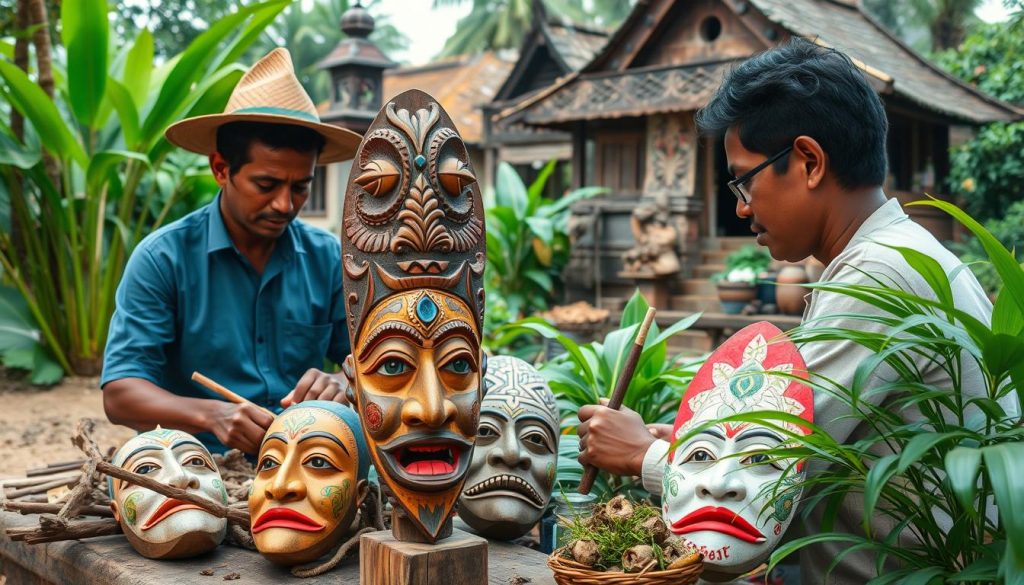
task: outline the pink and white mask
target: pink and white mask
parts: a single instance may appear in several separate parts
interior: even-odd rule
[[[780,490],[769,506],[770,495],[763,490],[787,475],[784,481],[792,484],[803,478],[802,464],[793,468],[788,462],[769,462],[769,457],[756,451],[775,448],[787,441],[780,433],[760,425],[745,423],[719,423],[688,439],[669,454],[663,486],[663,516],[671,531],[694,542],[705,556],[705,580],[728,581],[759,566],[776,546],[790,523],[798,494],[797,490]],[[806,378],[806,367],[795,345],[775,326],[762,321],[740,330],[719,347],[699,370],[685,393],[676,419],[673,435],[677,440],[702,423],[740,413],[759,411],[782,411],[813,422],[813,393],[808,386],[786,375]],[[808,430],[796,425],[777,423],[788,430],[803,434]]]

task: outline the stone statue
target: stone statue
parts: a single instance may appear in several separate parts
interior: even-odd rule
[[[373,462],[397,511],[391,528],[396,540],[434,542],[450,533],[453,509],[466,477],[476,437],[482,391],[483,361],[481,338],[484,303],[485,236],[481,195],[466,147],[449,117],[432,97],[415,89],[394,97],[371,124],[356,155],[346,193],[341,240],[352,354],[345,368],[353,388],[351,400],[360,417]]]
[[[696,434],[670,453],[663,486],[663,518],[673,533],[687,536],[704,555],[706,581],[729,581],[757,567],[779,543],[792,518],[804,463],[775,459],[756,451],[784,447],[788,439],[775,430],[751,423],[721,423]],[[807,380],[806,367],[795,345],[775,326],[762,321],[740,330],[717,349],[699,370],[684,394],[674,427],[674,436],[677,440],[702,423],[742,412],[767,411],[785,412],[813,423],[813,390],[793,377]],[[806,434],[806,428],[779,421],[778,426],[795,434]],[[772,495],[770,490],[781,478],[787,487]],[[750,456],[735,455],[751,451]]]
[[[142,556],[155,559],[172,559],[190,557],[207,552],[220,544],[226,534],[227,520],[213,515],[194,504],[166,497],[156,492],[110,477],[108,485],[113,512],[131,546]],[[115,453],[112,463],[118,467],[226,505],[228,498],[220,473],[209,452],[197,439],[188,433],[158,427],[154,430],[140,434],[128,441]]]
[[[626,251],[623,256],[624,272],[634,276],[666,276],[678,273],[681,267],[678,250],[679,234],[675,225],[671,222],[666,205],[653,202],[647,202],[639,205],[632,213],[630,223],[635,242],[634,247]]]
[[[474,530],[489,538],[509,540],[525,535],[539,520],[549,503],[556,474],[560,417],[555,398],[546,381],[533,366],[516,357],[499,356],[488,359],[485,383],[486,393],[481,405],[477,442],[464,491],[459,501],[459,516]]]
[[[369,455],[357,415],[347,406],[328,401],[307,401],[290,407],[280,414],[268,429],[261,445],[251,492],[248,503],[251,519],[251,529],[257,550],[265,557],[278,564],[291,565],[313,561],[339,545],[350,532],[359,507],[368,492]]]

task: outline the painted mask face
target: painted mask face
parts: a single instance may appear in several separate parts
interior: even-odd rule
[[[258,552],[277,564],[292,565],[315,560],[339,544],[344,536],[349,533],[359,506],[367,492],[368,456],[356,414],[344,405],[323,401],[307,401],[286,409],[268,429],[260,449],[257,470],[249,500],[252,532]]]
[[[147,558],[166,559],[190,557],[211,550],[222,541],[226,532],[227,520],[212,515],[199,507],[114,478],[110,478],[111,507],[129,542],[136,551]],[[114,456],[113,463],[122,468],[226,505],[228,498],[220,473],[207,449],[192,435],[183,432],[159,428],[140,434],[126,442]]]
[[[459,515],[469,525],[484,536],[506,540],[517,538],[528,532],[540,518],[550,500],[557,464],[559,415],[554,395],[539,372],[524,360],[507,356],[497,356],[488,360],[484,382],[486,393],[481,405],[477,441],[464,490],[459,502]]]
[[[349,330],[353,351],[350,365],[354,403],[361,419],[372,458],[395,503],[428,543],[439,539],[460,493],[471,458],[478,420],[482,383],[480,339],[484,303],[483,278],[485,242],[482,201],[466,148],[451,120],[432,97],[415,89],[398,95],[388,102],[368,129],[358,151],[347,188],[342,233],[344,287],[347,293]]]
[[[799,491],[794,489],[780,490],[773,502],[764,490],[785,476],[784,483],[794,485],[803,478],[802,464],[792,468],[787,461],[769,462],[766,455],[748,452],[776,448],[786,443],[784,436],[763,426],[744,423],[717,424],[696,435],[670,453],[663,486],[664,518],[672,531],[693,541],[704,555],[708,573],[726,577],[737,576],[758,566],[776,546],[790,523]],[[702,366],[686,391],[675,424],[674,437],[679,438],[701,423],[742,412],[781,411],[813,421],[813,393],[809,387],[781,373],[806,379],[806,367],[795,345],[771,324],[763,322],[746,327],[727,340]],[[803,434],[807,430],[794,425],[778,423],[789,430]]]
[[[362,415],[374,463],[393,493],[401,500],[415,502],[428,529],[433,529],[433,523],[445,520],[440,508],[448,508],[458,495],[471,460],[478,419],[481,382],[479,337],[471,311],[458,298],[439,291],[411,291],[390,297],[369,314],[356,347],[355,368],[356,405]]]

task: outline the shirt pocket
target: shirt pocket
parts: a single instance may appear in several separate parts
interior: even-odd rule
[[[316,325],[293,321],[285,320],[282,329],[283,335],[281,355],[284,369],[289,375],[292,385],[310,368],[323,369],[327,349],[329,345],[333,327],[331,323]]]

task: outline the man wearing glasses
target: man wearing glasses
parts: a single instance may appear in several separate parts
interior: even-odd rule
[[[881,100],[847,56],[799,39],[748,59],[729,74],[711,102],[696,116],[698,125],[705,134],[723,135],[732,181],[727,185],[737,198],[736,214],[749,220],[759,245],[767,247],[774,259],[798,262],[811,255],[827,266],[820,280],[858,284],[897,286],[914,295],[935,298],[929,286],[892,246],[912,248],[938,261],[948,275],[962,263],[927,231],[909,219],[895,199],[888,199],[881,188],[887,172],[886,137],[888,124]],[[647,490],[660,494],[669,437],[663,428],[647,428],[635,412],[610,410],[602,405],[580,408],[581,461],[620,475],[640,475]],[[844,546],[833,542],[802,550],[802,583],[864,584],[875,577],[875,562],[861,554],[848,554],[826,580],[825,572]],[[800,350],[810,371],[850,388],[856,369],[870,354],[866,348],[848,341],[821,341],[804,345]],[[883,330],[886,326],[840,316],[878,314],[878,309],[851,297],[817,290],[809,295],[804,321],[826,318],[819,326]],[[838,442],[853,442],[869,431],[850,418],[848,404],[821,391],[815,397],[815,418]],[[993,308],[974,276],[965,269],[951,282],[957,308],[988,324]],[[863,520],[863,505],[848,498],[834,519],[834,529],[858,534]],[[927,383],[950,387],[949,375],[925,356],[919,356],[918,368]],[[975,361],[964,360],[962,386],[983,394],[985,385]],[[808,530],[820,533],[823,519],[820,506],[808,518]],[[881,367],[872,376],[864,390],[883,385],[887,374]],[[882,405],[887,395],[877,391],[866,398]]]

